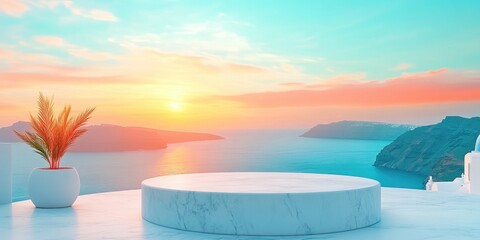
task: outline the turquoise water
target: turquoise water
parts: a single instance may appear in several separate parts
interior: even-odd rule
[[[304,130],[283,130],[281,131],[251,131],[218,133],[226,138],[225,140],[171,144],[167,149],[154,151],[113,152],[109,153],[67,153],[62,162],[62,166],[74,166],[79,172],[82,184],[81,194],[130,189],[138,189],[142,180],[155,176],[184,173],[230,171],[271,171],[340,174],[372,178],[381,182],[382,186],[421,189],[424,177],[403,172],[377,168],[372,166],[379,151],[390,142],[386,141],[352,140],[316,139],[298,137]],[[20,143],[13,145],[14,197],[16,201],[27,198],[27,184],[28,176],[32,168],[45,166],[45,162],[25,145]]]

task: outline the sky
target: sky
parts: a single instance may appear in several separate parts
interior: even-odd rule
[[[7,126],[18,120],[28,120],[29,113],[36,114],[36,102],[39,92],[54,97],[58,108],[69,103],[75,112],[90,107],[97,107],[91,122],[179,130],[250,129],[271,128],[308,128],[317,124],[345,120],[375,121],[424,125],[439,122],[447,115],[480,116],[480,34],[479,1],[445,1],[439,0],[411,1],[261,0],[198,1],[154,0],[94,1],[0,0],[0,126]]]

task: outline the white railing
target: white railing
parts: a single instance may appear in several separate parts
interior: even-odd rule
[[[11,150],[11,144],[4,144],[0,143],[0,204],[8,204],[12,202],[12,171]]]

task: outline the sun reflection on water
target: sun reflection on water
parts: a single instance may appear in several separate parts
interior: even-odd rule
[[[188,173],[197,172],[201,171],[201,167],[195,160],[195,156],[193,155],[191,150],[184,146],[179,145],[177,146],[173,146],[169,148],[157,163],[154,170],[158,175],[166,175]]]

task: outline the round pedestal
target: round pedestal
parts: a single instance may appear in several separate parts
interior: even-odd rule
[[[381,212],[380,185],[377,181],[364,178],[335,175],[294,173],[238,172],[236,173],[212,173],[190,174],[166,176],[148,179],[142,182],[142,214],[144,219],[155,224],[178,229],[210,233],[242,235],[299,235],[325,233],[343,231],[369,226],[379,221]]]

